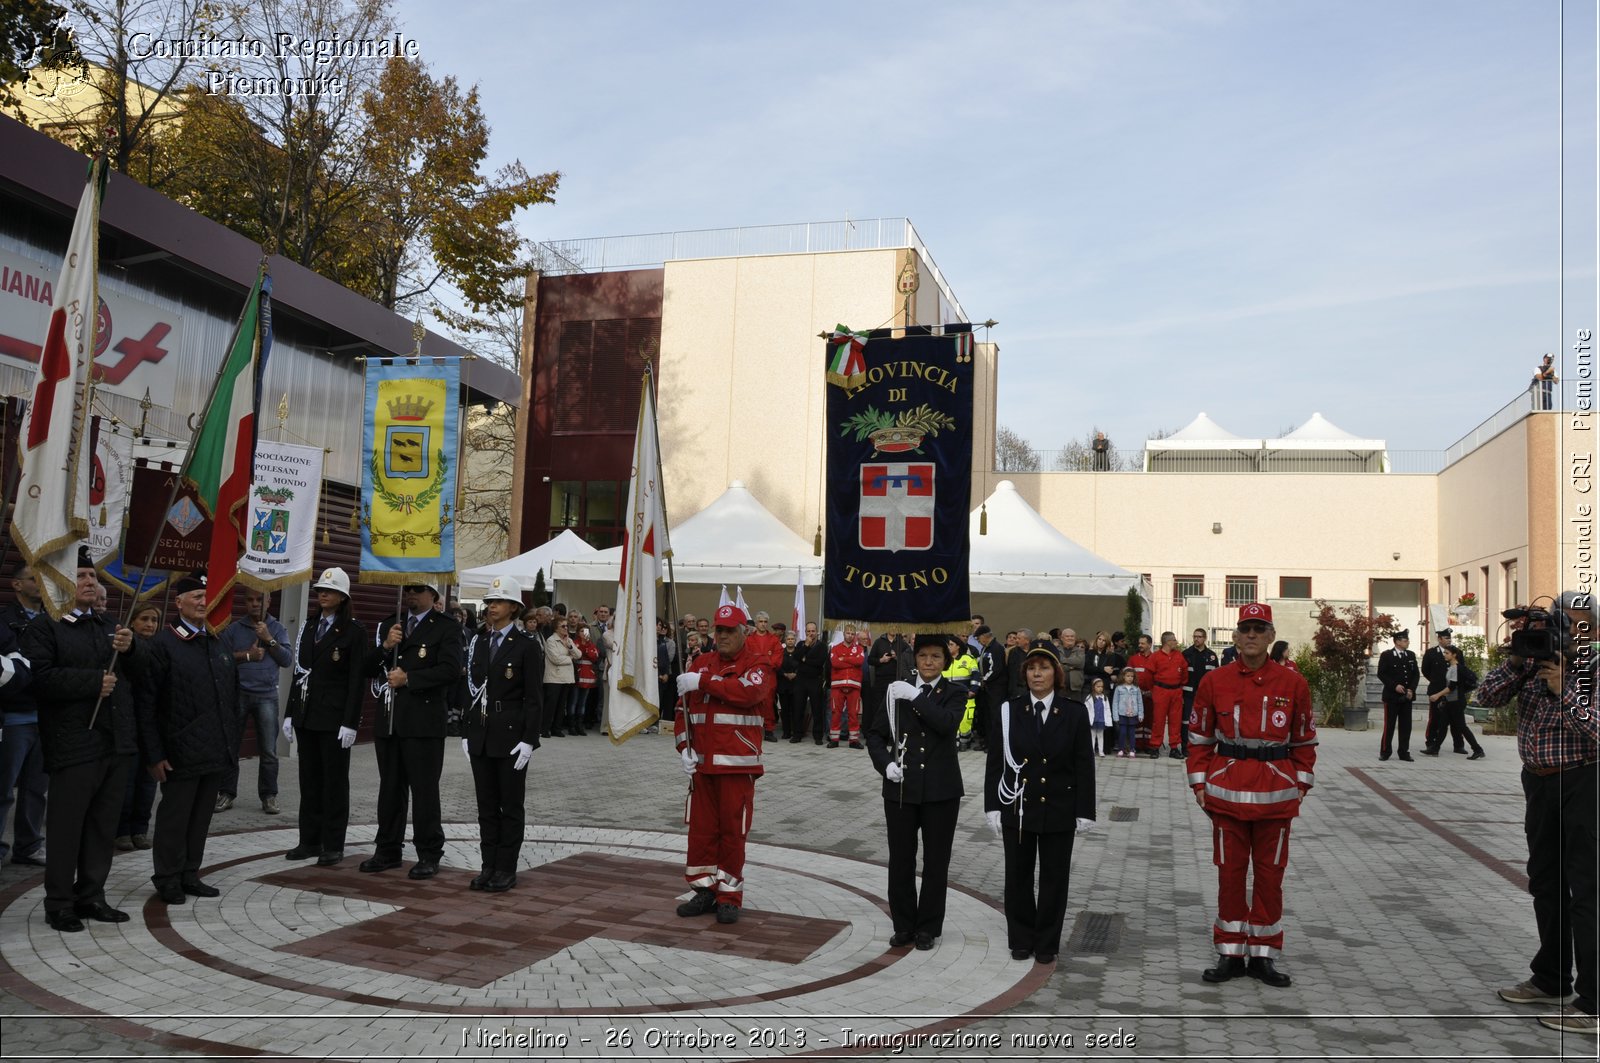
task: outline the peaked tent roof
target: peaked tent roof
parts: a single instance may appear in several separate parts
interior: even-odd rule
[[[760,503],[742,481],[733,481],[725,492],[704,509],[671,530],[672,570],[681,583],[735,582],[746,586],[793,585],[798,571],[806,585],[815,586],[821,583],[822,559],[815,556],[811,545],[800,538]],[[561,562],[555,570],[558,579],[616,580],[620,573],[622,547],[613,547],[586,558]]]
[[[1241,437],[1221,427],[1202,411],[1190,423],[1171,435],[1160,439],[1147,439],[1145,450],[1225,450],[1258,449],[1262,443],[1262,439]]]
[[[1278,438],[1265,441],[1269,448],[1295,449],[1382,450],[1386,448],[1386,441],[1358,437],[1333,424],[1316,411],[1306,423]]]
[[[568,528],[543,545],[504,561],[463,571],[460,575],[462,584],[487,585],[497,576],[511,576],[523,583],[525,589],[530,590],[538,572],[543,570],[548,578],[553,578],[551,567],[553,562],[593,555],[598,551]]]
[[[1045,593],[1067,595],[1121,596],[1141,583],[1138,575],[1096,555],[1059,532],[1023,499],[1012,480],[1002,480],[970,519],[970,570],[972,592]],[[979,535],[980,523],[986,509],[988,534]]]

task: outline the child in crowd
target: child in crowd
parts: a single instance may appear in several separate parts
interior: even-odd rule
[[[1114,690],[1112,696],[1112,710],[1118,730],[1117,745],[1117,757],[1135,757],[1135,730],[1142,720],[1144,711],[1143,696],[1138,685],[1134,669],[1126,668],[1122,673],[1121,682]]]
[[[1092,752],[1099,757],[1104,758],[1104,735],[1106,728],[1112,725],[1110,700],[1106,694],[1104,679],[1097,677],[1092,680],[1089,695],[1085,703],[1089,718]]]

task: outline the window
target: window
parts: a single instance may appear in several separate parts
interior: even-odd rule
[[[1205,593],[1203,575],[1174,575],[1173,580],[1172,604],[1176,606],[1182,606],[1188,597],[1204,597]]]
[[[606,481],[560,481],[551,483],[550,531],[553,536],[568,527],[598,549],[620,544],[624,530],[618,501],[626,498],[627,482]]]
[[[1288,576],[1281,576],[1279,583],[1279,597],[1294,599],[1312,599],[1312,581],[1310,577]]]
[[[1230,607],[1239,607],[1257,601],[1257,576],[1236,576],[1230,575],[1225,578],[1226,594],[1226,605]]]
[[[1502,600],[1507,608],[1521,605],[1517,560],[1513,560],[1502,563]]]
[[[1444,603],[1448,606],[1454,605],[1456,600],[1453,593],[1453,577],[1446,575],[1444,578]]]

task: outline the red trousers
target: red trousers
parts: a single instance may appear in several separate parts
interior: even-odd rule
[[[1283,940],[1281,921],[1283,906],[1282,881],[1288,858],[1290,819],[1242,820],[1213,813],[1214,862],[1218,869],[1218,915],[1212,935],[1217,952],[1222,955],[1278,958]],[[1250,901],[1246,900],[1247,873],[1253,868],[1255,874]]]
[[[841,735],[841,722],[845,724],[851,736],[856,739],[860,740],[860,689],[852,687],[833,687],[832,694],[829,739],[837,741]]]
[[[715,890],[718,901],[741,906],[746,839],[752,817],[755,776],[748,774],[716,774],[696,773],[689,797],[688,834],[685,879],[691,887]]]
[[[1183,691],[1156,687],[1152,693],[1153,709],[1150,743],[1151,749],[1159,749],[1165,734],[1167,746],[1174,749],[1180,749],[1182,744],[1183,708]]]

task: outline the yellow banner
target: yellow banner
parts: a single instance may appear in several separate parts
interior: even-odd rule
[[[365,523],[363,577],[385,572],[400,574],[441,574],[454,572],[452,505],[455,493],[456,421],[456,365],[438,367],[403,365],[369,365],[368,406],[370,459],[364,477]]]

